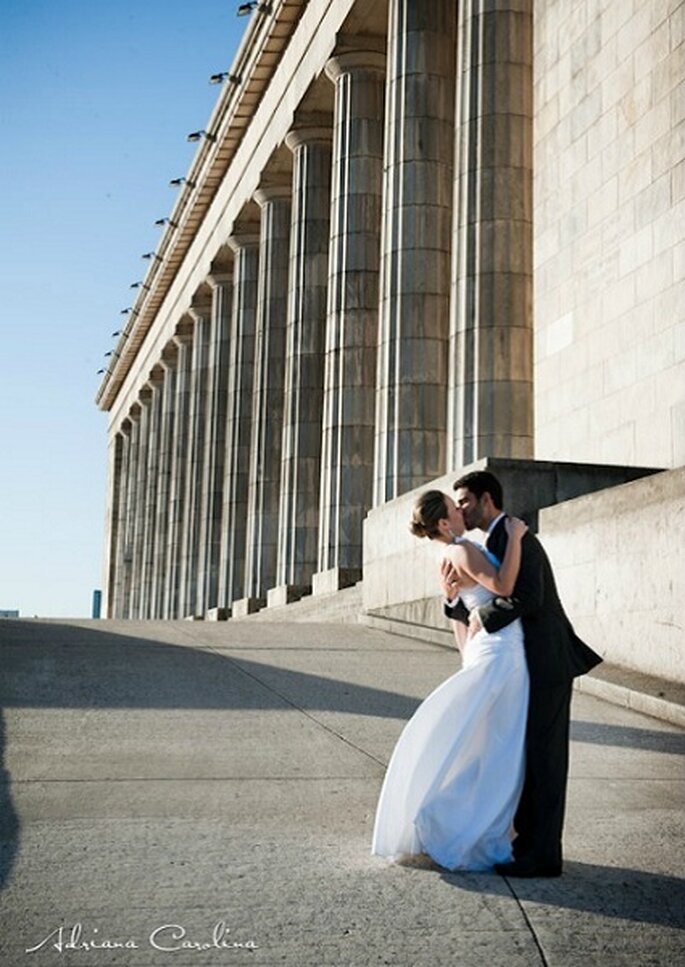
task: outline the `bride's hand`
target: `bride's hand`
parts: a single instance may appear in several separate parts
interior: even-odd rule
[[[522,520],[515,517],[507,517],[505,520],[505,527],[507,534],[511,537],[515,537],[522,538],[529,529],[527,524]]]
[[[457,573],[451,561],[443,559],[440,566],[440,580],[443,596],[447,601],[451,601],[458,597],[460,586]]]

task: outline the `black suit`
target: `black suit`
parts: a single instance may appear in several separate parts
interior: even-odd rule
[[[512,597],[499,597],[478,609],[485,631],[495,632],[520,617],[523,625],[525,650],[531,685],[526,736],[526,775],[521,799],[515,818],[515,825],[518,835],[515,845],[515,855],[528,857],[544,865],[557,866],[561,864],[561,843],[567,780],[570,708],[572,679],[596,666],[602,659],[576,635],[563,609],[547,555],[536,537],[529,533],[523,537],[521,566]],[[508,537],[502,518],[486,540],[486,546],[500,561],[504,558]],[[468,621],[468,612],[459,601],[454,608],[445,605],[446,616],[461,621]]]

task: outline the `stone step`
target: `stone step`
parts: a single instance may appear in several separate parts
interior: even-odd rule
[[[247,616],[231,619],[233,621],[291,622],[341,623],[358,623],[362,609],[362,590],[360,584],[330,594],[308,595],[298,601],[287,605],[266,608]]]

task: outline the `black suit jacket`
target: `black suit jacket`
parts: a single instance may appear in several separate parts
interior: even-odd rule
[[[510,598],[498,597],[478,609],[483,626],[489,632],[496,632],[520,616],[523,626],[525,648],[531,683],[538,686],[549,687],[561,684],[588,671],[603,659],[576,635],[560,601],[549,559],[537,538],[529,532],[523,537],[521,566],[513,593]],[[508,540],[503,518],[496,526],[486,541],[489,550],[502,561]],[[445,613],[447,617],[462,621],[468,621],[468,612],[460,602],[453,608],[445,604]]]

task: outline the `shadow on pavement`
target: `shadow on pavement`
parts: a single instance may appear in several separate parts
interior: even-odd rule
[[[558,879],[514,879],[507,881],[518,899],[559,908],[593,913],[601,916],[685,930],[685,881],[675,877],[632,869],[611,867],[568,861],[564,865],[564,875]],[[444,881],[465,890],[501,895],[503,880],[497,876],[446,873],[441,875]]]
[[[4,672],[0,684],[0,707],[5,708],[283,709],[290,706],[406,720],[412,715],[420,700],[402,694],[287,669],[195,647],[89,629],[78,625],[43,622],[38,623],[4,620],[1,627],[0,660]],[[11,778],[4,768],[5,733],[4,720],[0,719],[0,888],[10,874],[19,845],[20,824],[11,797]]]
[[[62,625],[38,624],[21,629],[23,640],[0,644],[5,675],[0,686],[0,704],[4,707],[63,708],[235,709],[279,709],[290,704],[302,704],[305,708],[402,719],[410,718],[420,699],[397,693],[294,670],[215,651],[209,646],[201,648]]]
[[[651,751],[670,754],[685,755],[685,733],[664,731],[653,729],[645,729],[585,721],[571,721],[571,739],[578,742]]]
[[[5,737],[6,731],[4,717],[0,710],[0,889],[6,881],[13,866],[19,843],[20,823],[12,800],[10,786],[10,778],[4,763],[4,756],[6,744]]]
[[[90,629],[79,625],[2,621],[1,660],[4,672],[0,685],[0,706],[13,708],[282,709],[288,706],[407,720],[420,702],[416,697],[289,669],[212,650]],[[682,927],[685,908],[685,890],[681,881],[631,870],[620,870],[570,863],[566,877],[542,888],[539,881],[518,881],[517,896],[534,899],[549,893],[557,905]],[[682,754],[685,750],[685,736],[676,733],[575,721],[571,737],[577,741]],[[0,718],[0,887],[10,874],[19,845],[20,823],[11,798],[10,778],[4,767],[5,729]],[[469,877],[460,876],[460,885],[468,885]]]

